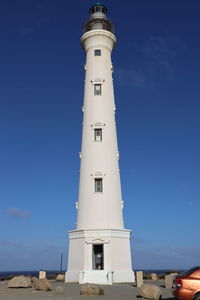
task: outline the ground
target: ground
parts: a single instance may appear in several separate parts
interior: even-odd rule
[[[140,299],[136,297],[138,293],[138,289],[134,285],[124,284],[118,284],[111,286],[102,286],[105,292],[105,296],[90,296],[80,295],[80,285],[76,284],[67,284],[63,282],[57,282],[52,280],[51,283],[54,290],[47,292],[37,291],[33,288],[19,289],[12,289],[7,287],[7,281],[0,282],[0,299],[3,300],[45,300],[49,299],[62,300],[82,300],[95,299],[99,297],[102,300],[133,300]],[[171,294],[171,290],[164,288],[164,281],[159,281],[150,282],[146,281],[143,283],[152,283],[160,286],[162,290],[162,298],[165,300],[172,300],[174,299]],[[64,290],[64,294],[56,294],[55,289],[58,286],[62,286]]]

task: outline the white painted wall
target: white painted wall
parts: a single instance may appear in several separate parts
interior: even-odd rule
[[[111,52],[116,41],[115,36],[110,32],[103,30],[93,30],[83,35],[81,39],[82,46],[86,52],[86,68],[84,98],[84,111],[81,156],[80,179],[79,189],[78,210],[77,229],[116,228],[123,228],[123,221],[121,204],[122,200],[120,178],[118,160],[118,151],[115,120],[115,108],[112,71]],[[100,172],[103,176],[103,193],[94,193],[94,180],[96,172]],[[102,124],[103,138],[102,142],[94,142],[94,128],[92,125],[98,122]],[[94,96],[94,81],[102,83],[102,96]],[[94,49],[101,49],[101,56],[94,56]]]
[[[70,243],[68,259],[68,269],[76,271],[84,270],[84,258],[85,246],[84,239],[77,237],[73,234],[70,234]],[[78,253],[76,254],[78,255],[74,255],[74,252]]]
[[[104,266],[105,276],[107,276],[112,270],[113,274],[113,282],[134,282],[134,273],[132,270],[131,258],[130,245],[130,230],[123,229],[119,230],[100,229],[98,230],[76,230],[70,232],[70,252],[68,270],[66,274],[66,282],[78,282],[80,272],[84,274],[89,273],[91,277],[92,272],[96,273],[98,272],[92,269],[92,245],[100,243],[104,245]],[[96,277],[95,280],[99,280]],[[83,281],[84,284],[84,278]]]

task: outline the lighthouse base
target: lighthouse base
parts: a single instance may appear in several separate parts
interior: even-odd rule
[[[68,269],[65,276],[65,282],[79,282],[80,284],[87,283],[105,284],[120,283],[131,283],[135,282],[134,272],[132,270],[130,244],[130,237],[131,231],[124,229],[101,229],[97,230],[77,230],[69,232],[69,246]]]

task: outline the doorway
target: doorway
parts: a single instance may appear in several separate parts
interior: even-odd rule
[[[104,268],[104,245],[102,244],[94,244],[92,245],[93,247],[93,270],[103,270]]]

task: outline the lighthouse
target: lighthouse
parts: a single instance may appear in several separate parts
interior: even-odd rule
[[[117,142],[115,115],[115,104],[112,72],[113,74],[113,67],[111,58],[112,50],[116,43],[116,39],[112,22],[107,17],[107,8],[98,1],[89,11],[90,16],[84,25],[83,32],[81,39],[81,45],[86,54],[84,92],[82,142],[80,157],[80,176],[78,202],[76,203],[77,215],[76,229],[69,232],[69,240],[68,269],[65,276],[65,282],[72,282],[106,284],[129,282],[134,282],[134,273],[132,269],[132,265],[130,243],[131,230],[124,229],[123,212],[123,208],[124,202],[122,201],[120,177],[119,164],[119,154]]]

